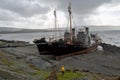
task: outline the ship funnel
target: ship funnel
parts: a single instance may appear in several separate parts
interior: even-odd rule
[[[75,36],[75,28],[73,28],[72,31],[72,35]]]
[[[86,33],[89,34],[89,29],[90,28],[86,27]]]

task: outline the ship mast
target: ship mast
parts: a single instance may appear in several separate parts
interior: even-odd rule
[[[72,45],[72,34],[73,36],[72,31],[72,17],[71,13],[72,15],[71,10],[71,3],[69,3],[68,9],[70,20],[70,42]]]
[[[57,24],[56,19],[57,21],[56,16],[56,8],[54,11],[55,23],[55,33],[54,37],[56,38],[56,36]]]

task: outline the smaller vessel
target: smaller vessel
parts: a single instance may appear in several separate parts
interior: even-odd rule
[[[44,38],[39,39],[35,39],[33,42],[36,44],[39,51],[40,55],[51,55],[55,56],[56,59],[60,59],[66,57],[80,54],[87,53],[88,53],[97,49],[98,44],[102,41],[101,40],[97,35],[90,34],[89,29],[88,27],[84,27],[84,29],[80,29],[76,35],[76,31],[75,28],[72,28],[72,19],[71,14],[72,16],[71,7],[71,3],[68,8],[68,9],[70,20],[69,19],[70,25],[70,31],[67,32],[67,30],[64,34],[64,38],[60,38],[59,40],[57,39],[52,41],[50,40],[51,41],[46,41],[46,39]],[[55,29],[56,27],[56,11],[54,12],[55,18]]]

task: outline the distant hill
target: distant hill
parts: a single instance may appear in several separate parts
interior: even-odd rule
[[[0,32],[7,31],[20,31],[21,29],[20,28],[16,28],[6,27],[0,27]]]
[[[4,27],[0,27],[0,34],[15,33],[27,33],[40,32],[50,32],[54,30],[52,29],[24,29],[16,28]],[[60,31],[62,30],[58,30],[56,31]]]
[[[26,29],[18,28],[4,27],[0,27],[0,34],[13,33],[28,33],[41,32],[50,32],[56,30],[52,28],[44,29]],[[119,29],[120,26],[100,26],[90,25],[85,25],[90,28],[90,31],[101,31],[112,30],[120,30],[120,27]],[[65,31],[65,30],[70,28],[63,27],[62,28],[58,28],[60,29],[55,31]],[[80,27],[81,29],[81,26],[77,26],[75,27],[77,32],[77,29],[78,31]],[[115,29],[113,29],[113,28],[114,28]]]

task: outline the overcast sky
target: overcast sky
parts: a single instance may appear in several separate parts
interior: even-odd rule
[[[68,25],[68,12],[67,7],[68,9],[69,2],[71,2],[72,8],[72,12],[74,23],[75,26],[86,25],[102,25],[119,26],[114,28],[119,29],[120,29],[120,0],[0,0],[0,27],[8,27],[25,28],[30,28],[34,29],[38,28],[41,29],[46,28],[50,28],[54,27],[54,17],[53,12],[55,8],[57,11],[57,19],[59,26],[60,27],[64,27]]]

